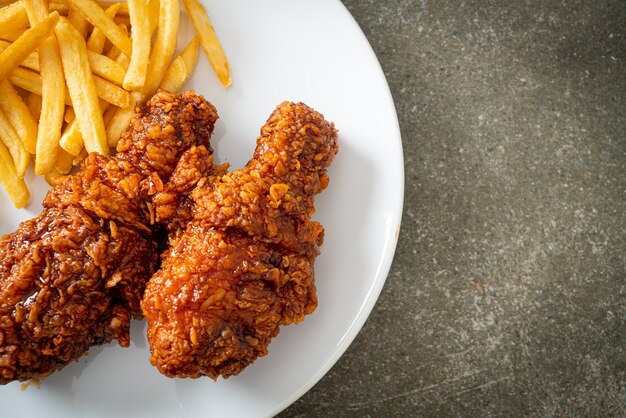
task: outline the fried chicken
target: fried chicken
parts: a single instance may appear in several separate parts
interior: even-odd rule
[[[129,130],[120,139],[115,157],[108,159],[96,154],[88,155],[79,174],[66,177],[50,190],[45,199],[41,215],[20,225],[14,233],[4,236],[0,241],[0,384],[48,375],[84,355],[91,346],[117,340],[121,346],[129,346],[129,329],[131,317],[141,318],[140,302],[147,281],[157,268],[159,252],[154,224],[155,212],[151,197],[169,187],[168,182],[178,163],[187,160],[186,154],[203,153],[206,171],[212,159],[209,141],[217,115],[214,107],[202,98],[192,93],[176,95],[160,91],[144,106],[138,108]]]
[[[268,344],[279,332],[279,326],[300,322],[317,307],[317,300],[314,279],[314,262],[323,240],[323,227],[309,218],[314,213],[313,198],[328,185],[327,169],[338,150],[336,129],[323,116],[305,105],[285,102],[278,106],[262,129],[254,155],[245,168],[224,174],[219,171],[212,176],[199,177],[200,170],[188,169],[189,176],[181,175],[177,182],[183,187],[165,193],[155,200],[159,222],[175,222],[170,230],[170,248],[164,253],[161,269],[149,280],[141,307],[147,320],[152,364],[169,377],[227,377],[238,374],[258,357],[266,355]],[[172,211],[170,202],[184,195],[183,211]]]

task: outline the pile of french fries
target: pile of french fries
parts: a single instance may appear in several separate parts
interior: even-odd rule
[[[221,83],[226,87],[232,82],[227,60],[206,13],[198,0],[182,0],[197,34],[176,58],[180,16],[179,0],[129,0],[125,2],[107,2],[92,0],[17,0],[0,8],[0,180],[17,209],[26,206],[31,195],[23,178],[30,162],[34,159],[34,172],[52,182],[57,177],[68,173],[92,151],[107,156],[130,123],[135,106],[144,102],[159,88],[174,92],[178,92],[194,71],[200,43]]]

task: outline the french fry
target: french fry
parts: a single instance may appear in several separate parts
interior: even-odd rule
[[[13,87],[8,80],[3,80],[0,84],[0,108],[6,115],[18,136],[21,140],[24,147],[30,154],[35,154],[38,128],[37,123],[26,104]]]
[[[98,5],[94,0],[71,0],[71,3],[77,7],[91,24],[103,31],[106,37],[123,52],[129,56],[131,55],[132,47],[130,39],[126,36],[109,16]]]
[[[131,38],[132,46],[132,53],[129,66],[123,84],[124,89],[129,90],[137,90],[143,86],[145,82],[149,56],[150,56],[150,24],[148,10],[148,5],[145,0],[128,0],[130,22],[132,29],[132,34]]]
[[[129,16],[125,16],[121,15],[118,14],[113,20],[118,26],[123,25],[127,27],[129,27],[131,26],[131,22]],[[131,38],[131,42],[132,44],[132,40]]]
[[[11,35],[16,32],[23,32],[29,23],[28,17],[22,1],[18,1],[0,9],[0,37],[7,34]]]
[[[84,147],[82,148],[79,154],[74,157],[72,164],[75,166],[79,166],[82,162],[87,156],[88,154]]]
[[[183,50],[179,56],[172,61],[166,73],[160,86],[162,89],[173,92],[179,91],[192,74],[196,64],[199,46],[199,37],[195,36]]]
[[[108,41],[105,45],[106,53],[105,51],[104,55],[111,59],[116,60],[117,60],[118,57],[122,56],[126,56],[126,55],[122,53],[119,49],[109,42]],[[123,24],[119,24],[121,25],[118,25],[122,31],[126,34],[128,34],[128,29],[126,25]],[[126,65],[125,70],[127,67]]]
[[[103,114],[103,119],[106,127],[107,126],[108,127],[113,117],[119,108],[115,106],[110,105],[109,106],[107,102],[108,107],[106,109]],[[107,137],[107,141],[108,143],[108,139]]]
[[[39,59],[38,54],[34,53],[32,53],[19,65],[27,68],[32,69],[38,72],[40,72],[41,68],[39,63]]]
[[[167,91],[171,92],[175,92],[180,89],[187,79],[187,74],[188,74],[185,63],[182,57],[179,56],[172,61],[165,74],[161,83],[160,88]]]
[[[121,65],[125,70],[127,69],[130,63],[130,58],[124,54],[120,53],[115,59],[117,63]]]
[[[98,102],[98,97],[87,54],[87,48],[84,40],[79,33],[65,18],[61,18],[55,31],[59,41],[65,75],[70,95],[75,111],[78,124],[85,143],[85,147],[88,152],[97,152],[105,156],[109,154],[106,139],[106,134],[102,117]]]
[[[117,110],[107,127],[107,142],[109,147],[115,147],[121,135],[126,129],[128,127],[134,111],[134,108],[139,98],[137,94],[131,94],[131,102],[129,106]]]
[[[72,119],[67,125],[60,139],[60,145],[62,149],[73,156],[78,155],[84,146],[84,141],[82,136],[76,119]],[[103,114],[103,121],[106,127],[109,119],[105,118],[106,112],[105,112],[111,105],[103,100],[99,100],[100,109]]]
[[[159,20],[160,0],[150,0],[148,4],[148,12],[150,24],[150,36],[151,38],[158,25]]]
[[[34,51],[27,56],[19,65],[39,72],[40,68],[38,55],[36,51]],[[0,39],[0,52],[5,50],[9,46],[11,45],[11,42]]]
[[[75,114],[72,107],[68,107],[65,112],[64,117],[64,121],[69,124],[75,117]]]
[[[0,38],[4,40],[8,41],[11,43],[15,42],[24,32],[23,28],[18,30],[15,30],[4,33]]]
[[[126,74],[124,67],[111,58],[92,51],[88,51],[88,57],[91,67],[93,73],[116,84],[120,85],[124,82],[125,72]]]
[[[24,32],[19,38],[3,51],[0,54],[0,80],[4,79],[31,53],[51,34],[60,17],[58,13],[53,12],[40,22]]]
[[[32,153],[35,152],[35,173],[44,175],[49,184],[53,184],[83,161],[90,151],[108,155],[110,147],[116,147],[121,134],[127,129],[136,106],[144,102],[159,88],[175,92],[181,89],[195,69],[200,44],[205,51],[222,84],[226,87],[232,82],[226,58],[200,0],[183,0],[197,34],[175,58],[180,22],[180,0],[129,0],[112,2],[97,0],[0,0],[0,180],[17,206],[23,207],[29,200],[29,191],[20,176],[24,174]]]
[[[108,8],[112,5],[117,5],[119,8],[119,14],[124,15],[128,15],[129,13],[129,8],[127,3],[125,2],[117,2],[101,1],[97,1],[97,4],[102,8],[106,10]]]
[[[199,43],[200,41],[199,36],[195,35],[181,53],[180,56],[184,61],[187,69],[188,77],[192,74],[195,68],[197,60],[199,48]]]
[[[15,86],[39,96],[42,97],[42,82],[41,75],[36,72],[19,67],[10,74],[8,80]],[[62,104],[71,105],[71,101],[67,96]],[[61,121],[62,123],[64,110],[61,110]],[[63,85],[63,92],[65,92],[66,87]]]
[[[84,141],[82,137],[76,118],[68,123],[60,139],[59,143],[61,148],[66,152],[72,155],[78,155],[84,146]]]
[[[106,38],[105,34],[102,30],[97,27],[94,27],[90,36],[87,42],[87,46],[88,50],[99,53],[102,53],[105,44]],[[113,19],[117,13],[120,7],[120,3],[112,3],[105,11],[105,15],[111,19]]]
[[[110,103],[120,107],[126,107],[130,101],[130,94],[126,91],[112,83],[97,76],[92,76],[93,80],[95,84],[97,96]],[[39,73],[17,67],[9,77],[9,79],[12,84],[25,90],[42,96],[42,78]],[[72,100],[65,86],[63,95],[65,99],[63,104],[73,106]],[[61,121],[63,121],[63,108],[61,111]]]
[[[67,174],[72,169],[73,165],[73,159],[76,157],[62,149],[58,153],[55,169],[61,174]]]
[[[11,155],[6,146],[0,141],[0,180],[16,208],[22,208],[26,206],[30,197],[29,191],[23,178],[19,177]]]
[[[176,49],[180,19],[180,10],[178,0],[160,0],[159,24],[158,25],[156,38],[150,54],[150,60],[145,84],[142,89],[140,101],[143,102],[154,93],[160,84],[167,69],[169,63]]]
[[[70,4],[67,18],[70,23],[77,29],[84,39],[87,35],[90,28],[90,24],[89,22],[80,11],[74,4]]]
[[[63,123],[64,105],[66,97],[65,88],[65,80],[63,76],[63,68],[58,47],[57,40],[53,35],[41,42],[38,52],[40,69],[41,91],[42,103],[36,147],[35,174],[44,174],[50,172],[54,167],[54,163],[59,147],[58,143],[61,133],[61,128]],[[41,26],[52,15],[58,15],[57,11],[49,15],[45,1],[29,0],[23,0],[31,25]]]
[[[36,121],[40,119],[42,103],[42,99],[40,95],[33,93],[29,93],[26,99],[26,103],[30,112]]]
[[[126,107],[130,102],[130,93],[126,91],[120,87],[108,81],[96,76],[93,76],[93,80],[95,84],[97,96],[101,98],[111,104],[115,105],[119,107]]]
[[[23,177],[30,159],[30,154],[27,152],[17,134],[13,128],[9,120],[3,111],[0,111],[0,139],[8,149],[14,161],[16,172],[19,177]]]
[[[63,175],[55,166],[52,171],[44,175],[44,177],[46,181],[50,186],[54,186],[57,185]]]
[[[63,16],[67,16],[69,12],[69,5],[64,1],[50,1],[48,4],[48,8],[49,10],[58,12],[59,14]]]
[[[206,12],[198,0],[182,0],[194,27],[200,37],[201,43],[209,60],[221,83],[224,87],[228,87],[232,83],[230,72],[229,65],[223,50]]]

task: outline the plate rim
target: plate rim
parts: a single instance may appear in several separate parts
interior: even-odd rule
[[[390,106],[390,112],[393,116],[393,130],[390,135],[398,148],[399,162],[398,179],[393,180],[398,187],[397,201],[390,207],[395,208],[395,213],[391,213],[391,225],[395,225],[395,230],[390,239],[383,248],[380,260],[379,269],[357,316],[340,341],[335,351],[329,359],[319,367],[317,371],[289,397],[282,401],[265,416],[270,417],[278,415],[298,400],[317,384],[345,353],[359,333],[370,315],[379,298],[390,271],[397,247],[403,210],[405,181],[403,148],[401,131],[394,100],[386,77],[379,60],[370,43],[357,21],[344,4],[340,0],[336,0],[343,12],[348,15],[364,44],[364,48],[370,54],[377,66],[376,70],[385,82],[386,105]]]

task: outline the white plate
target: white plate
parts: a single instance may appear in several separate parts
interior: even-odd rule
[[[312,387],[340,357],[359,331],[374,305],[388,273],[396,245],[403,199],[403,166],[401,140],[393,102],[382,71],[367,41],[348,11],[336,0],[312,1],[275,0],[258,2],[205,0],[205,4],[230,61],[234,84],[226,91],[220,86],[203,53],[194,77],[187,86],[203,94],[217,106],[220,116],[213,142],[219,160],[228,161],[235,167],[242,166],[251,155],[259,129],[275,106],[285,99],[305,102],[335,122],[340,134],[340,151],[330,170],[331,185],[316,200],[317,211],[314,217],[326,227],[325,242],[316,263],[316,278],[319,300],[319,308],[301,324],[284,328],[269,348],[269,355],[260,359],[238,376],[216,382],[209,379],[175,380],[163,377],[149,364],[144,322],[133,322],[131,349],[122,349],[115,345],[92,348],[88,356],[45,379],[39,388],[31,386],[22,392],[19,382],[0,387],[1,416],[92,417],[142,416],[148,417],[269,416],[278,413]],[[19,223],[39,213],[46,186],[42,179],[37,179],[32,201],[26,210],[14,210],[4,191],[0,191],[0,234],[12,232]],[[181,38],[189,38],[190,29],[183,28]]]

